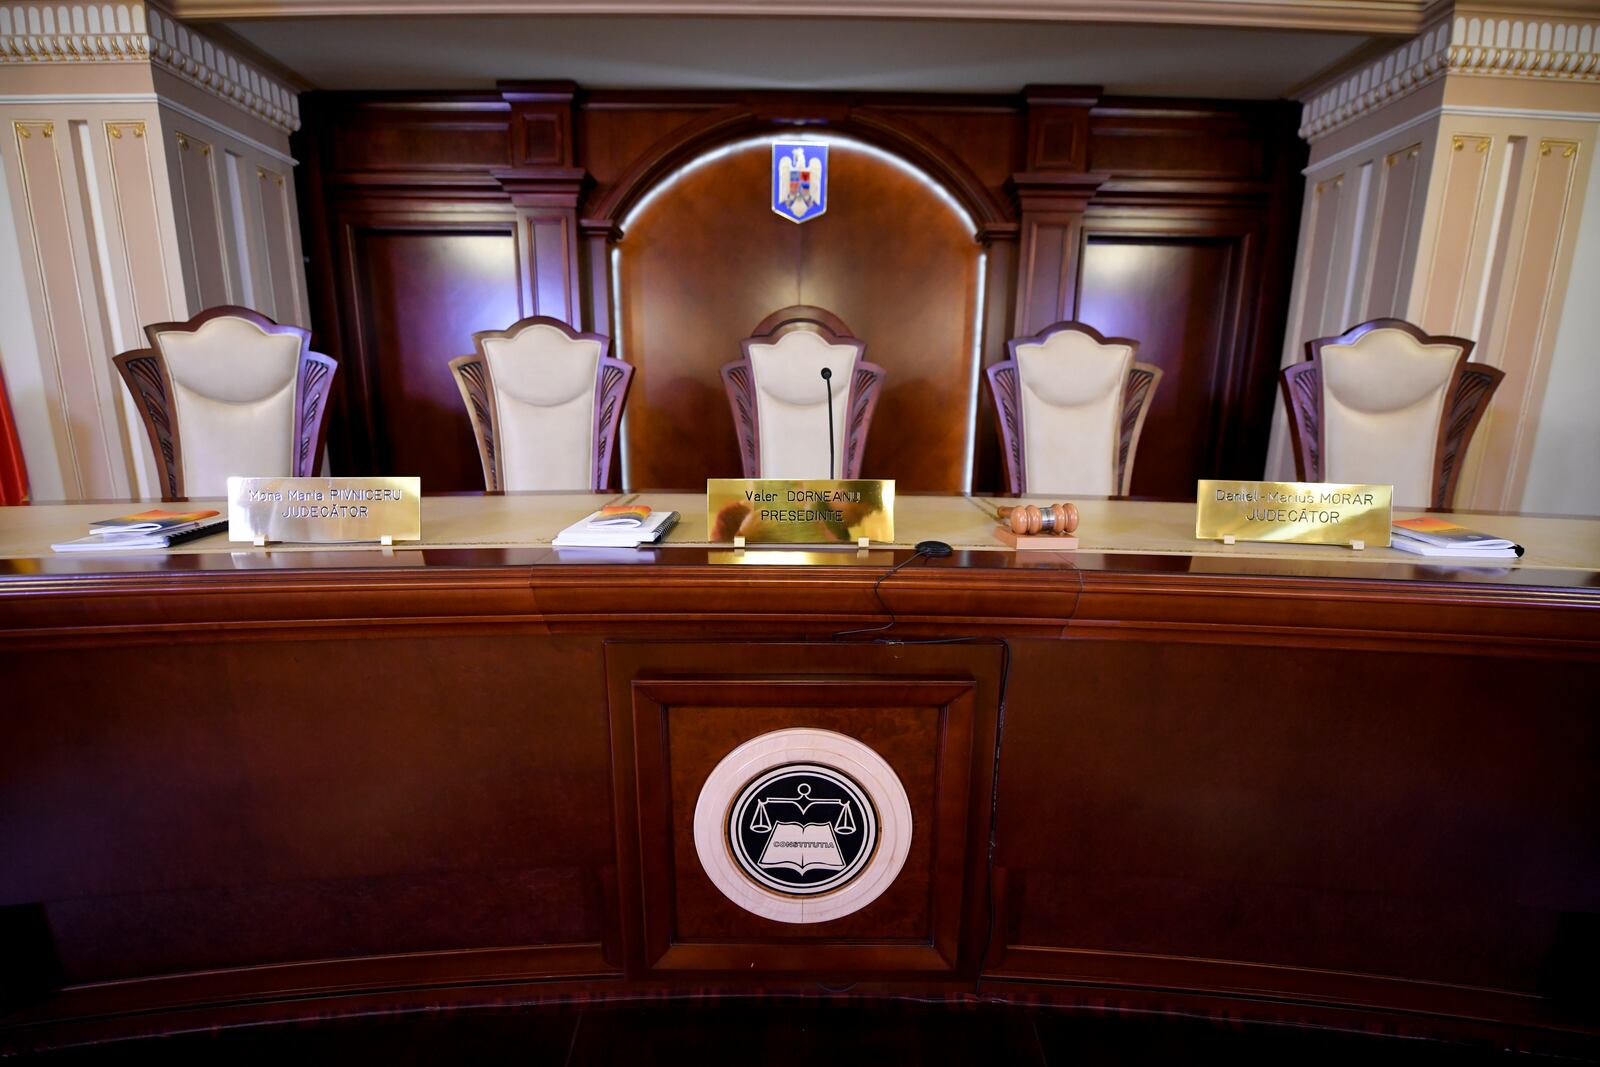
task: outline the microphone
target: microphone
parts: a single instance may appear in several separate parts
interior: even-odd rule
[[[836,463],[835,458],[835,446],[834,433],[833,400],[831,386],[832,370],[827,367],[822,367],[820,374],[827,388],[828,407],[827,412],[829,447],[829,479],[832,480],[835,476]]]

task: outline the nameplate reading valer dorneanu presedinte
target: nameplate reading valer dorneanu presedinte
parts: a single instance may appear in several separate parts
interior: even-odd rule
[[[1368,547],[1389,546],[1393,485],[1248,481],[1202,480],[1198,481],[1196,535],[1198,539],[1227,539]]]
[[[420,507],[420,477],[261,478],[232,476],[229,480],[229,541],[332,543],[414,541],[421,538]]]
[[[893,542],[894,480],[869,479],[707,479],[707,522],[711,542],[806,544],[856,544],[862,541]]]

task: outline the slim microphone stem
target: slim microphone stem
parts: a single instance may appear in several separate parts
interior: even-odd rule
[[[827,397],[828,405],[827,410],[830,464],[829,471],[829,480],[835,479],[836,462],[835,455],[834,420],[832,406],[833,400],[831,386],[832,369],[824,367],[821,371],[821,376],[827,388]]]

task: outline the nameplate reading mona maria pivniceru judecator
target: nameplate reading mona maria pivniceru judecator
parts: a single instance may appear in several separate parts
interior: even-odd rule
[[[229,512],[229,541],[259,542],[347,543],[420,540],[420,477],[257,478],[231,476],[228,480]]]

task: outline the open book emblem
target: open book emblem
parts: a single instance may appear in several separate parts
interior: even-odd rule
[[[729,811],[728,830],[730,848],[743,872],[765,888],[796,895],[813,895],[837,889],[860,874],[871,860],[877,841],[877,813],[865,790],[853,779],[837,769],[818,764],[798,763],[772,768],[744,786]]]

